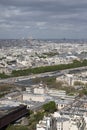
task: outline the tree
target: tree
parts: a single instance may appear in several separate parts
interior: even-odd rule
[[[45,112],[52,113],[56,111],[56,105],[54,101],[50,101],[49,103],[43,105],[43,108]]]
[[[74,85],[83,85],[85,84],[80,81],[76,81],[75,80]]]
[[[34,116],[35,120],[38,121],[43,119],[44,115],[44,113],[42,112],[37,112]]]
[[[8,130],[28,130],[27,126],[18,126],[10,125],[5,129]]]

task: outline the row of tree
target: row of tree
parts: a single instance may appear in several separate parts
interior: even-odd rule
[[[68,64],[64,64],[49,66],[39,67],[26,69],[24,70],[16,70],[12,71],[11,77],[12,76],[23,76],[31,74],[35,74],[47,72],[51,72],[54,71],[67,69],[80,67],[87,66],[87,60],[80,61],[74,60],[73,63]]]
[[[33,68],[30,68],[22,70],[13,70],[10,76],[9,76],[4,73],[0,74],[0,78],[3,79],[4,78],[15,77],[20,76],[24,76],[32,74],[36,74],[41,73],[50,72],[60,70],[68,69],[80,67],[87,66],[87,60],[80,61],[74,60],[73,63],[67,64],[54,65],[50,66],[45,66]]]

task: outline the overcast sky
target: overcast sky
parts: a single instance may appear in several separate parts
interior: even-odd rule
[[[31,36],[34,38],[54,38],[58,39],[65,38],[75,39],[86,38],[87,40],[87,0],[0,0],[0,38],[30,38]]]

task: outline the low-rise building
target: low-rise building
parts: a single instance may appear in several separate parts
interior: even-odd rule
[[[10,100],[22,101],[23,100],[23,96],[22,93],[21,93],[17,91],[15,92],[10,93],[6,95],[5,94],[5,98],[9,99]]]
[[[44,117],[43,120],[39,121],[39,122],[36,126],[36,130],[56,130],[56,120],[54,118],[50,117]]]
[[[66,96],[66,91],[53,89],[49,89],[47,90],[47,94],[48,94],[52,96],[56,96],[61,97],[61,98]]]
[[[43,102],[46,100],[46,96],[44,95],[35,94],[23,93],[23,101],[30,101]]]

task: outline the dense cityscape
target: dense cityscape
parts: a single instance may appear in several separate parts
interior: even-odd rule
[[[0,130],[87,130],[87,0],[0,0]]]
[[[24,39],[18,40],[12,39],[14,40],[0,40],[0,42],[5,44],[0,44],[1,48],[0,49],[0,103],[0,129],[11,130],[11,129],[36,130],[64,130],[62,129],[71,130],[86,130],[87,128],[87,70],[87,42],[82,40],[46,40]],[[46,68],[51,68],[50,70],[47,71]],[[40,70],[44,67],[43,71]],[[32,70],[32,73],[28,70]],[[52,68],[57,68],[53,70]],[[39,70],[40,71],[36,71],[36,69]]]

